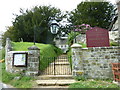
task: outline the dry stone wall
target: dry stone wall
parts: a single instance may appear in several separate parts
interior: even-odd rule
[[[7,51],[6,61],[5,59],[6,65],[6,71],[13,73],[21,73],[27,70],[27,67],[17,67],[13,66],[13,54],[16,53],[29,53],[26,51],[9,51],[8,53]]]
[[[113,74],[112,76],[112,72],[111,63],[117,63],[118,61],[119,54],[118,53],[120,52],[118,52],[120,49],[120,47],[100,47],[86,48],[82,48],[78,45],[80,47],[72,46],[72,52],[73,68],[73,75],[75,76],[79,75],[83,75],[88,78],[96,78],[103,79],[112,78]]]
[[[12,51],[12,48],[10,39],[7,39],[6,42],[6,48],[5,46],[6,52],[5,57],[6,71],[12,73],[20,73],[24,75],[31,76],[37,76],[39,73],[39,68],[40,54],[40,49],[38,47],[34,46],[28,48],[28,51]],[[27,60],[26,58],[27,62],[27,65],[25,66],[17,66],[13,65],[14,56],[12,55],[17,54],[21,54],[22,52],[22,54],[27,53],[27,58],[26,56]]]

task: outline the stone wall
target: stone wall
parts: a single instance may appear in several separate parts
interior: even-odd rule
[[[76,37],[76,43],[86,43],[86,34],[81,34],[77,36]],[[75,44],[75,39],[74,42]]]
[[[81,48],[81,46],[76,44],[77,45],[73,45],[72,48],[72,52],[73,68],[73,75],[75,76],[80,74],[86,76],[84,77],[93,78],[97,78],[101,79],[112,78],[112,72],[111,63],[117,63],[118,61],[118,52],[120,49],[120,47],[101,47],[85,48]]]
[[[118,26],[119,38],[120,36],[120,0],[117,1],[118,14]],[[120,38],[119,40],[119,47],[120,45]],[[120,59],[119,60],[120,62]]]
[[[9,51],[7,54],[7,56],[5,60],[6,64],[6,71],[13,73],[22,73],[27,70],[27,67],[17,67],[13,66],[13,54],[16,53],[29,53],[26,51]]]
[[[28,64],[27,68],[26,75],[30,76],[39,75],[40,59],[40,49],[38,47],[34,46],[30,47],[27,49],[29,50],[28,53]]]
[[[60,38],[62,39],[56,39],[55,41],[55,45],[63,51],[63,53],[66,53],[68,51],[68,47],[69,47],[67,43],[67,38],[62,38],[64,39]]]
[[[7,66],[9,61],[8,60],[8,56],[9,58],[8,52],[12,51],[12,48],[11,41],[8,37],[6,40],[5,53],[5,62],[6,66],[6,70],[7,72],[9,68]]]
[[[118,42],[119,38],[119,34],[118,31],[109,31],[109,36],[110,42]]]
[[[7,72],[16,73],[20,73],[24,75],[31,76],[35,76],[39,74],[39,68],[40,54],[40,49],[35,46],[33,46],[28,48],[28,51],[12,51],[11,43],[10,39],[7,39],[6,42],[6,48],[5,46],[6,51],[5,58],[6,70]],[[13,65],[13,58],[14,56],[13,55],[17,53],[17,54],[26,53],[27,53],[27,65],[25,66],[17,66]]]

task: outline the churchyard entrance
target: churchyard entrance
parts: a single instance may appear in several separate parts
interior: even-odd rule
[[[72,70],[71,66],[72,68],[71,60],[71,56],[68,57],[67,55],[62,55],[58,57],[48,57],[50,58],[46,57],[42,57],[40,58],[46,62],[46,67],[43,71],[42,70],[40,74],[43,75],[72,75]],[[41,65],[43,63],[40,62],[40,67],[40,68],[44,68],[42,66],[44,65]]]

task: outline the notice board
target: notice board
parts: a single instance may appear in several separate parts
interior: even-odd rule
[[[19,67],[23,66],[23,67],[27,66],[27,53],[14,53],[13,56],[13,66],[18,66]]]
[[[87,47],[109,47],[110,46],[109,39],[109,35],[108,30],[102,28],[96,27],[95,27],[90,30],[86,31],[86,39]]]

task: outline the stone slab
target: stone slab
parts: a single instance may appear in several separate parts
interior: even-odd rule
[[[57,81],[58,80],[38,80],[36,81],[38,85],[55,85]]]
[[[71,84],[76,82],[76,81],[72,79],[73,80],[70,79],[68,80],[38,80],[36,81],[38,85],[44,85],[48,86],[53,85],[62,85],[62,86]]]
[[[68,85],[72,83],[75,83],[77,81],[73,80],[59,80],[55,83],[58,85]]]

